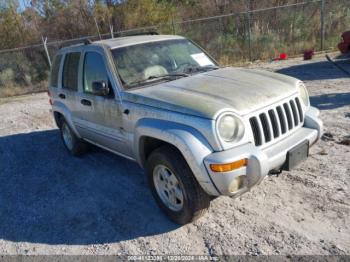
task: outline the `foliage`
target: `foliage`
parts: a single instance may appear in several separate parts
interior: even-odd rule
[[[320,45],[321,27],[320,1],[298,6],[268,10],[261,12],[255,12],[248,15],[244,12],[249,9],[256,9],[295,3],[303,0],[147,0],[32,0],[30,5],[24,7],[20,5],[19,0],[0,0],[0,49],[6,49],[41,43],[41,36],[48,37],[49,41],[72,39],[84,36],[98,36],[98,31],[102,34],[109,33],[112,26],[115,32],[150,26],[155,26],[160,33],[183,35],[193,40],[209,51],[216,59],[225,64],[230,64],[250,59],[272,59],[282,52],[286,52],[290,55],[298,54],[309,48],[319,49]],[[43,48],[39,47],[8,53],[0,53],[0,88],[11,85],[28,88],[36,85],[40,86],[47,79],[48,71],[48,66]],[[335,48],[342,31],[349,30],[350,18],[350,9],[349,0],[326,0],[325,17],[325,24],[326,48]],[[199,18],[233,13],[233,15],[214,19],[181,23],[183,21]],[[50,54],[53,55],[59,46],[50,46]],[[77,42],[66,42],[72,44]]]

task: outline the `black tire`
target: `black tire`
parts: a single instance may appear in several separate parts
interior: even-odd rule
[[[173,221],[178,224],[183,225],[194,221],[204,215],[209,207],[211,198],[200,186],[183,156],[175,149],[170,146],[162,146],[151,153],[151,154],[147,160],[146,167],[146,171],[148,176],[148,180],[152,193],[152,194],[161,210]],[[153,177],[153,172],[158,165],[163,165],[175,175],[181,188],[183,195],[183,204],[181,210],[175,211],[169,208],[162,200],[157,191]]]
[[[59,124],[61,136],[64,145],[68,152],[74,156],[80,156],[86,152],[88,148],[88,145],[82,140],[77,137],[68,124],[65,119],[62,118],[60,121],[60,126]],[[64,132],[69,132],[69,133],[71,137],[71,146],[70,144],[69,146],[64,137]]]

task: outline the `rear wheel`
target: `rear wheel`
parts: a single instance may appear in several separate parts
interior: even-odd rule
[[[170,219],[179,224],[186,224],[196,220],[206,212],[210,205],[210,196],[206,194],[197,181],[187,163],[180,153],[170,146],[163,146],[153,151],[147,161],[147,171],[149,184],[153,195],[158,205]]]
[[[62,119],[60,125],[61,136],[64,144],[66,148],[72,155],[77,156],[81,155],[86,152],[87,148],[87,144],[76,136],[75,134],[64,119]]]

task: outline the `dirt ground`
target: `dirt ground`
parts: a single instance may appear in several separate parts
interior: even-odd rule
[[[278,62],[253,64],[249,67],[272,70],[300,78],[305,81],[310,92],[312,104],[319,108],[328,134],[312,148],[310,158],[293,171],[266,178],[260,185],[238,199],[221,197],[213,201],[209,213],[196,223],[180,227],[170,222],[158,209],[147,187],[143,171],[134,163],[99,149],[94,149],[82,158],[72,158],[65,150],[50,114],[47,94],[43,93],[0,100],[0,254],[136,254],[214,255],[229,254],[250,255],[293,254],[303,255],[328,254],[350,254],[350,146],[341,144],[350,138],[350,77],[320,57],[305,63],[299,58]],[[350,62],[341,62],[350,72]]]

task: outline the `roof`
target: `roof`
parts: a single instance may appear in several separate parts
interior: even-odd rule
[[[132,36],[118,37],[110,39],[102,40],[91,42],[91,45],[103,45],[107,46],[111,49],[132,45],[135,45],[145,43],[161,41],[168,40],[184,39],[184,37],[173,35],[139,35],[135,36]],[[81,51],[81,48],[84,48],[85,44],[84,43],[80,43],[78,44],[72,45],[64,47],[60,49],[59,53],[73,51],[71,52],[77,51]]]
[[[130,45],[142,44],[143,43],[160,41],[178,39],[184,39],[183,37],[174,35],[136,35],[138,36],[133,36],[119,37],[111,39],[96,41],[91,44],[102,44],[106,45],[111,49],[117,48]]]

